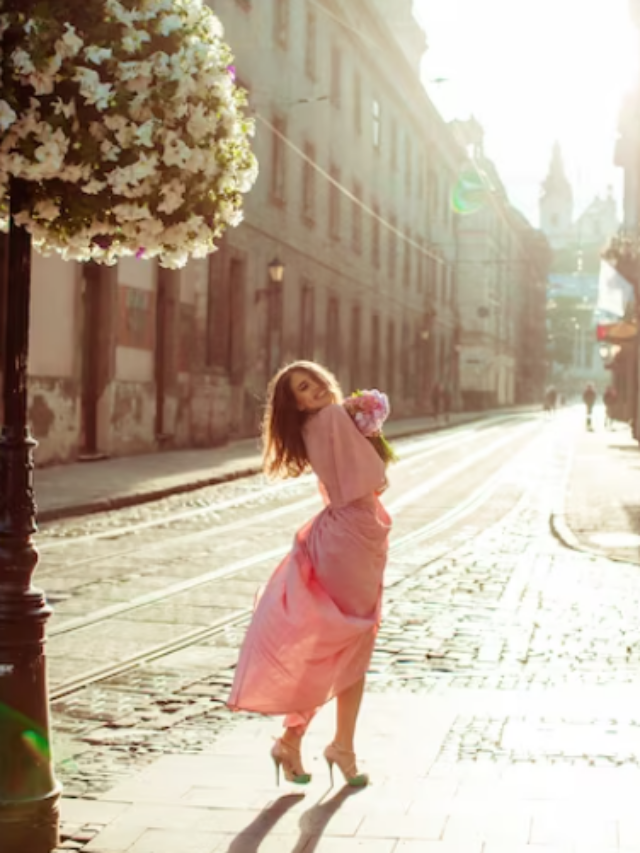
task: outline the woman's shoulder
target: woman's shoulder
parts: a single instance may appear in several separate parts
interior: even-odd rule
[[[331,432],[335,428],[340,429],[340,424],[346,421],[352,421],[342,404],[334,403],[326,406],[306,419],[303,429],[304,434],[314,433],[317,431],[323,432],[327,431]]]
[[[312,414],[307,418],[306,425],[317,423],[334,419],[347,414],[342,405],[337,403],[333,403],[323,407],[316,412]]]
[[[344,420],[351,420],[348,414],[342,405],[338,403],[333,403],[324,407],[312,417],[308,420],[317,424],[329,424]]]

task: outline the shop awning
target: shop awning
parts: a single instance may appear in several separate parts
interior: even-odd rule
[[[637,338],[638,331],[636,324],[625,321],[621,321],[613,323],[600,323],[597,327],[597,340],[602,342],[616,344],[621,344],[629,342]]]

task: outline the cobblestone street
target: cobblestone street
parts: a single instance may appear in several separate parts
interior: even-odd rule
[[[292,527],[314,510],[313,482],[298,482],[270,496],[246,480],[214,492],[127,511],[126,516],[69,522],[43,530],[44,545],[96,535],[105,537],[82,546],[100,551],[102,576],[90,569],[83,585],[68,584],[77,605],[96,607],[105,572],[128,592],[112,596],[116,603],[175,582],[177,564],[197,586],[185,598],[157,599],[161,611],[134,623],[156,627],[137,636],[147,655],[127,669],[79,687],[69,680],[74,666],[58,666],[65,659],[84,672],[73,631],[59,653],[53,620],[51,641],[54,702],[57,772],[65,787],[63,848],[102,852],[160,853],[180,849],[211,853],[259,851],[460,851],[465,853],[640,850],[640,827],[629,791],[638,783],[640,633],[637,619],[640,584],[637,566],[567,549],[550,534],[549,521],[573,468],[577,421],[570,412],[554,423],[531,418],[407,443],[386,503],[397,519],[387,576],[384,619],[370,671],[359,749],[376,784],[353,800],[340,794],[325,802],[324,772],[317,760],[332,712],[325,708],[307,742],[315,780],[304,800],[277,799],[268,773],[268,735],[278,732],[279,721],[230,714],[223,706],[256,584],[267,577],[274,563],[256,552],[254,565],[208,585],[198,576],[207,563],[210,574],[221,560],[246,561],[256,548],[287,548]],[[206,625],[214,602],[221,619],[238,615],[214,633],[151,656],[147,647],[193,627]],[[278,510],[284,518],[263,528],[248,523],[239,551],[226,544],[223,530]],[[118,551],[133,538],[152,557],[136,576]],[[108,528],[138,525],[197,509],[202,514],[112,538]],[[105,635],[83,627],[88,649],[130,629],[118,617]],[[202,538],[188,558],[171,556],[177,531]],[[58,556],[50,577],[57,585],[68,573]],[[237,502],[249,496],[249,502],[212,513],[207,503]],[[215,548],[204,537],[209,525],[219,525]],[[69,611],[57,616],[58,627],[72,617]]]

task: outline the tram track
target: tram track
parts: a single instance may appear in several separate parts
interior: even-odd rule
[[[89,535],[39,544],[38,550],[45,553],[65,546],[69,548],[95,541],[120,539],[156,527],[164,527],[176,521],[218,514],[228,509],[243,507],[266,498],[276,497],[287,490],[299,490],[300,486],[313,488],[313,495],[252,515],[251,520],[252,525],[267,523],[318,504],[318,496],[313,475],[306,475],[293,483],[277,483],[255,492],[163,518]],[[65,571],[73,570],[143,553],[147,555],[160,548],[165,549],[178,545],[182,546],[243,529],[247,522],[245,517],[230,522],[212,525],[204,530],[177,533],[156,542],[139,542],[130,547],[77,559],[65,560]],[[394,469],[399,470],[407,466],[421,465],[454,445],[460,449],[477,438],[477,431],[473,429],[462,435],[458,433],[430,442],[426,448],[414,441],[415,449],[398,462]],[[39,577],[46,580],[57,572],[57,565],[45,565],[39,571]],[[491,428],[499,429],[499,425],[492,424]],[[486,429],[482,436],[488,435]]]
[[[308,474],[295,479],[271,484],[255,491],[194,509],[184,510],[156,518],[78,536],[48,536],[44,530],[38,538],[38,551],[45,554],[58,550],[103,540],[113,541],[157,527],[166,527],[177,522],[196,519],[210,514],[215,515],[226,510],[238,508],[265,499],[272,499],[280,494],[299,489],[300,485],[314,482],[314,475]],[[427,434],[419,439],[414,436],[405,439],[406,443],[402,445],[403,439],[393,441],[400,448],[401,457],[395,468],[399,468],[412,462],[418,457],[435,454],[463,440],[470,441],[477,437],[481,431],[485,437],[488,431],[499,428],[506,423],[519,420],[520,416],[511,414],[493,418],[489,421],[478,424],[463,424],[453,428],[444,435]]]
[[[118,603],[78,618],[69,620],[59,625],[54,625],[48,633],[51,638],[95,625],[101,622],[168,599],[177,595],[233,575],[266,561],[277,559],[287,553],[290,545],[267,550],[205,573],[124,602]],[[389,510],[392,514],[432,492],[470,467],[501,449],[519,437],[519,432],[508,435],[472,454],[416,487],[390,504]],[[191,542],[219,535],[221,529],[214,528],[193,533],[186,536]],[[288,506],[278,508],[255,518],[254,522],[258,520],[269,520],[284,515],[293,508]],[[297,503],[296,508],[319,503],[315,496]],[[247,523],[243,520],[227,525],[227,530],[235,530]],[[165,548],[167,543],[162,542],[146,546],[146,552],[158,547]],[[524,433],[534,427],[528,425],[523,429]],[[444,518],[450,513],[445,513]]]
[[[245,607],[227,614],[212,624],[191,630],[169,640],[136,652],[117,662],[99,666],[52,686],[50,696],[54,702],[96,684],[125,673],[135,668],[212,638],[234,627],[242,626],[250,618],[253,608]],[[290,548],[286,546],[261,552],[204,574],[119,604],[113,605],[53,627],[48,636],[52,638],[84,630],[131,611],[156,604],[176,595],[232,576],[261,563],[281,559]],[[393,540],[390,546],[390,556],[395,557],[405,549],[434,538],[455,525],[487,502],[519,461],[533,452],[536,440],[528,444],[465,499],[435,519]],[[391,503],[388,508],[391,513],[398,513],[474,464],[532,430],[537,425],[533,422],[460,461]],[[401,576],[388,578],[387,587],[400,584],[414,573],[405,571]],[[444,553],[440,553],[432,559],[440,559]],[[415,571],[428,564],[428,560]]]

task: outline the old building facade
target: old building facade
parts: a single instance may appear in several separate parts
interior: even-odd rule
[[[39,446],[38,464],[189,446],[206,446],[257,433],[267,380],[280,365],[298,357],[319,360],[335,371],[345,391],[375,385],[389,392],[395,416],[423,415],[429,408],[429,392],[435,380],[447,385],[456,404],[473,404],[460,395],[459,382],[478,310],[465,307],[477,283],[464,272],[469,239],[451,201],[469,152],[433,106],[418,78],[427,39],[411,14],[411,0],[218,0],[215,7],[235,54],[238,79],[247,90],[256,126],[255,148],[261,174],[245,205],[245,222],[225,236],[214,256],[169,273],[149,261],[129,259],[112,268],[85,267],[34,257],[30,415]],[[493,329],[491,394],[481,402],[511,403],[515,395],[515,309],[511,306],[510,324]],[[516,230],[494,224],[494,213],[481,240],[487,259],[519,251]],[[500,272],[486,284],[486,296],[518,287],[517,279]]]
[[[539,205],[541,228],[547,237],[553,251],[552,263],[547,292],[548,326],[549,380],[567,395],[581,394],[586,382],[594,382],[600,394],[611,380],[600,355],[596,331],[600,317],[597,309],[601,253],[619,228],[616,204],[611,188],[601,197],[596,197],[578,216],[574,216],[572,187],[566,175],[560,148],[557,142],[553,149],[548,173],[542,185]]]
[[[509,202],[495,166],[483,151],[483,128],[472,119],[465,122],[455,122],[453,128],[456,138],[464,145],[468,155],[456,192],[457,222],[457,268],[460,327],[457,343],[461,402],[465,408],[474,409],[537,402],[542,399],[545,376],[545,317],[546,285],[550,259],[546,240]]]

